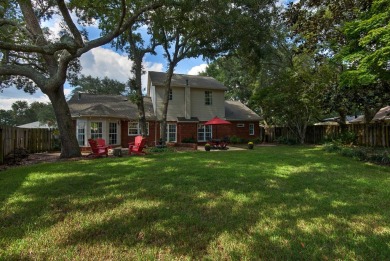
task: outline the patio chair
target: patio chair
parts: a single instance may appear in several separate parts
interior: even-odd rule
[[[112,146],[110,145],[106,145],[106,143],[105,139],[99,138],[97,138],[96,141],[97,141],[97,145],[100,147],[107,147],[108,149],[112,149]]]
[[[129,143],[129,155],[132,155],[133,153],[137,155],[144,155],[147,153],[142,150],[145,148],[146,143],[146,139],[141,136],[136,136],[134,142]]]
[[[101,147],[103,146],[98,146],[98,144],[96,140],[92,139],[88,139],[88,141],[90,145],[92,152],[89,156],[92,156],[99,157],[103,155],[107,155],[105,156],[108,157],[108,148],[107,146]]]

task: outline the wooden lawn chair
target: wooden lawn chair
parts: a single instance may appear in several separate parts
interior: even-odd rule
[[[98,146],[98,144],[96,140],[92,139],[88,139],[88,141],[90,145],[92,152],[89,156],[92,156],[99,157],[103,155],[107,155],[105,156],[108,157],[108,148],[107,146],[101,147],[103,146]]]
[[[96,141],[97,141],[97,145],[100,147],[107,147],[108,149],[112,149],[112,146],[108,145],[106,145],[106,143],[105,139],[99,138],[97,138]]]
[[[139,155],[144,155],[147,153],[142,150],[145,148],[146,143],[146,139],[141,136],[136,136],[134,142],[129,143],[129,155],[131,155],[133,153]]]

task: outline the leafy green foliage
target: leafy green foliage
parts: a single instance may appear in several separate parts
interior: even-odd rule
[[[123,95],[126,91],[126,85],[116,80],[111,79],[107,77],[102,78],[89,76],[81,75],[77,80],[72,83],[76,87],[72,91],[72,95],[78,92],[86,92],[92,94],[104,94],[119,95]]]
[[[389,1],[383,0],[375,0],[368,11],[360,15],[359,19],[346,23],[343,30],[347,38],[347,44],[343,49],[339,56],[348,64],[348,69],[341,76],[341,81],[342,85],[360,89],[364,89],[373,92],[373,94],[368,105],[378,107],[373,104],[387,105],[390,100],[390,31],[388,28],[390,21],[390,5]]]

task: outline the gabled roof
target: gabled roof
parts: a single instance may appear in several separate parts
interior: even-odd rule
[[[246,121],[260,121],[262,118],[246,106],[240,102],[238,101],[225,101],[225,116],[226,120],[231,121],[237,121],[241,120]]]
[[[386,107],[381,108],[375,115],[371,122],[381,121],[385,121],[390,120],[390,106],[386,106]],[[349,123],[364,123],[365,121],[365,119],[364,115],[361,115],[356,118],[356,119],[349,121]]]
[[[211,77],[205,76],[200,76],[180,74],[174,74],[171,83],[171,87],[186,87],[187,79],[189,87],[194,88],[212,89],[223,90],[227,90],[227,88],[221,83],[215,79]],[[163,86],[166,78],[166,73],[160,72],[149,71],[148,74],[153,86]]]
[[[34,129],[39,128],[46,129],[50,129],[50,126],[47,124],[43,124],[38,121],[34,121],[36,122],[33,122],[17,126],[19,128],[32,128]]]
[[[105,117],[127,119],[138,119],[138,112],[137,105],[128,100],[127,97],[119,95],[99,95],[84,93],[78,93],[72,96],[72,97],[68,102],[69,107],[72,117]],[[146,119],[152,120],[156,118],[153,111],[153,106],[150,97],[144,97],[144,101],[145,113]]]

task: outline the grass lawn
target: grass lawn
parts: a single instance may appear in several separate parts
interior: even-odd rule
[[[66,260],[70,259],[117,260],[159,259],[254,260],[390,260],[390,168],[364,163],[326,152],[317,147],[279,147],[257,147],[252,151],[190,152],[157,154],[138,157],[115,158],[51,163],[15,168],[0,172],[0,260],[21,259],[43,259]]]

